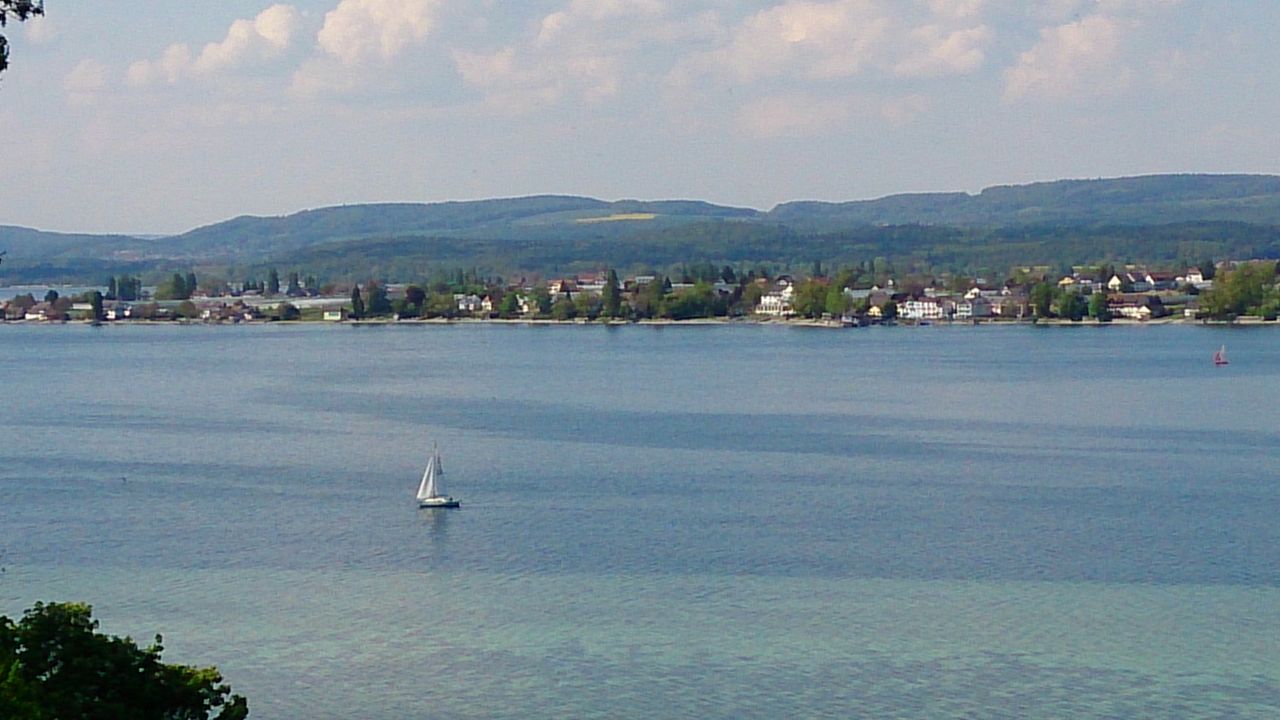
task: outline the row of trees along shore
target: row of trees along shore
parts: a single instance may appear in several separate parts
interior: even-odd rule
[[[504,318],[532,317],[558,320],[595,319],[641,320],[734,317],[751,315],[776,278],[766,267],[738,271],[727,265],[717,269],[688,265],[675,284],[670,275],[654,275],[651,282],[630,281],[624,286],[615,270],[608,270],[600,293],[571,290],[554,295],[546,282],[527,287],[512,287],[499,278],[483,277],[473,270],[443,273],[430,283],[407,285],[402,296],[392,299],[384,282],[372,281],[350,287],[348,310],[353,319],[397,317],[452,318],[467,314],[457,308],[456,295],[488,297],[494,310],[489,315]],[[894,318],[898,299],[921,295],[928,286],[960,293],[974,286],[975,279],[959,275],[939,278],[910,275],[897,278],[870,264],[841,267],[828,276],[817,263],[808,277],[794,281],[791,304],[794,314],[805,319],[865,314],[870,310],[870,298],[854,300],[844,289],[893,284],[893,297],[879,306],[883,317]],[[1247,316],[1276,317],[1280,312],[1276,261],[1226,263],[1213,288],[1202,293],[1190,284],[1179,291],[1186,295],[1199,295],[1200,317],[1219,319]],[[1103,321],[1111,319],[1107,293],[1084,294],[1058,286],[1054,272],[1029,273],[1023,268],[1003,283],[1026,293],[1029,312],[1033,317],[1078,320],[1088,317]],[[103,301],[140,302],[145,298],[141,279],[126,275],[109,278],[106,294],[95,291],[61,301],[90,303],[94,319],[102,319]],[[155,290],[156,301],[185,301],[171,308],[170,316],[191,319],[200,313],[190,299],[199,286],[195,273],[175,273]],[[273,298],[272,287],[279,289],[279,276],[273,269],[264,285],[248,279],[235,295],[248,291]],[[283,301],[274,314],[274,319],[299,319],[303,316],[296,306]],[[296,271],[289,274],[287,296],[308,295]],[[231,291],[225,283],[215,282],[203,290],[213,296]],[[20,296],[11,301],[27,307],[37,302],[30,296]],[[1104,265],[1090,269],[1101,278],[1115,269]],[[147,304],[133,313],[133,317],[147,318]],[[324,295],[331,298],[336,286],[328,286]],[[305,286],[314,286],[315,278],[307,277]]]
[[[455,295],[468,294],[490,297],[497,317],[514,318],[523,316],[520,301],[524,297],[534,317],[562,320],[581,319],[689,319],[752,315],[772,278],[766,273],[753,270],[739,276],[727,265],[715,282],[703,277],[683,277],[682,287],[674,287],[669,276],[657,276],[652,282],[629,286],[625,294],[615,271],[609,269],[602,293],[572,292],[554,297],[545,283],[525,290],[497,285],[436,283],[427,288],[410,284],[401,299],[390,300],[383,284],[371,282],[351,288],[350,310],[353,318],[404,317],[455,317],[463,313],[456,308]],[[1223,270],[1214,287],[1202,293],[1189,284],[1178,292],[1199,297],[1202,317],[1222,319],[1247,315],[1274,317],[1280,309],[1280,289],[1276,288],[1277,264],[1272,261],[1251,261]],[[796,316],[807,318],[867,313],[871,299],[854,300],[843,290],[876,282],[889,284],[889,277],[876,277],[857,267],[843,268],[829,276],[820,273],[795,282],[791,304]],[[1035,276],[1024,272],[1007,279],[1006,284],[1024,289],[1033,317],[1078,320],[1088,317],[1102,321],[1111,320],[1107,292],[1087,294],[1060,288],[1051,272]],[[918,295],[939,279],[908,276],[895,283],[897,298]],[[973,278],[956,276],[941,284],[959,293],[974,286]],[[890,298],[881,308],[885,317],[894,318],[897,302]],[[729,285],[728,293],[716,290]],[[1096,270],[1112,271],[1108,265]],[[1204,273],[1213,278],[1212,268]]]

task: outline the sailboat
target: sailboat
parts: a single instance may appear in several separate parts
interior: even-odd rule
[[[434,445],[417,492],[417,498],[420,508],[459,508],[461,503],[450,496],[442,494],[440,479],[444,473],[440,454],[438,448]]]
[[[1215,366],[1220,366],[1229,364],[1226,354],[1225,345],[1223,345],[1220,349],[1214,352],[1213,357],[1213,362]]]

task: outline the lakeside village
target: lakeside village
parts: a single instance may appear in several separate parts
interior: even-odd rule
[[[200,283],[194,274],[176,275],[156,288],[144,288],[138,277],[111,278],[107,287],[66,297],[51,289],[41,299],[27,292],[0,304],[5,322],[124,322],[153,321],[223,323],[279,321],[390,322],[473,320],[592,322],[682,321],[706,319],[791,320],[834,326],[1001,322],[1084,322],[1186,320],[1248,322],[1274,321],[1280,308],[1275,261],[1253,260],[1213,263],[1163,272],[1138,268],[1086,267],[1055,275],[1046,268],[1018,268],[1007,281],[992,285],[981,278],[868,277],[855,268],[826,276],[819,267],[806,278],[753,271],[740,275],[727,265],[714,277],[682,277],[680,283],[659,275],[639,275],[620,281],[612,269],[545,281],[487,284],[459,270],[452,280],[427,285],[368,283],[317,287],[314,279],[291,274],[284,289],[274,269],[265,283],[248,281],[236,288],[221,282]]]

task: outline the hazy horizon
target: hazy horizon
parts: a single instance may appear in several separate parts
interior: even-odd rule
[[[593,196],[558,193],[534,193],[526,195],[465,198],[450,198],[439,200],[417,201],[395,201],[344,202],[331,205],[308,207],[267,215],[241,213],[169,233],[114,231],[101,232],[27,227],[0,222],[0,226],[18,227],[45,232],[74,235],[115,235],[146,239],[159,239],[178,236],[199,229],[241,218],[267,219],[274,218],[286,218],[305,213],[343,207],[379,205],[430,205],[511,200],[536,197],[578,197],[606,202],[706,202],[717,206],[747,209],[765,213],[781,205],[809,202],[873,202],[890,198],[922,195],[963,193],[975,198],[982,192],[993,188],[1071,182],[1120,180],[1151,176],[1123,176],[1103,178],[1061,178],[1038,180],[1017,184],[1001,183],[984,187],[974,191],[960,190],[912,191],[868,198],[827,199],[797,198],[782,201],[769,207],[756,207],[718,203],[701,198],[683,197],[658,197],[640,198],[632,197],[602,198]],[[1252,173],[1189,173],[1161,174],[1223,177],[1230,176],[1279,177],[1280,175]]]

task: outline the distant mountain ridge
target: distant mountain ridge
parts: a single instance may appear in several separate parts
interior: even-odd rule
[[[977,257],[982,242],[998,243],[1009,254],[1013,237],[1032,232],[1087,253],[1089,237],[1107,233],[1106,253],[1124,253],[1123,237],[1133,237],[1133,229],[1219,223],[1216,251],[1233,252],[1231,242],[1252,253],[1271,246],[1275,228],[1280,227],[1280,176],[1186,174],[1083,180],[1066,180],[990,187],[976,194],[957,192],[905,194],[848,202],[795,201],[764,211],[691,200],[602,200],[579,196],[547,195],[470,201],[358,204],[313,209],[278,217],[242,216],[165,238],[51,233],[0,225],[0,250],[10,251],[0,270],[0,282],[12,276],[87,277],[123,269],[134,272],[193,266],[319,265],[331,271],[366,272],[363,255],[396,252],[419,263],[508,263],[521,269],[621,262],[658,263],[684,252],[690,258],[734,258],[737,262],[788,260],[806,257],[837,258],[849,253],[908,254],[927,257]],[[968,249],[957,254],[946,238],[964,237]],[[903,238],[929,236],[928,250]],[[1200,244],[1208,241],[1201,232],[1190,232]],[[923,232],[910,227],[956,230]],[[1025,249],[1029,256],[1038,252],[1034,243]],[[1146,253],[1160,248],[1143,244]]]
[[[1152,175],[1112,179],[1048,181],[1023,185],[993,186],[975,195],[964,193],[928,193],[895,195],[873,200],[832,203],[803,201],[780,204],[769,213],[770,218],[779,223],[826,227],[862,224],[928,224],[999,227],[1038,224],[1122,224],[1153,225],[1186,222],[1245,222],[1259,224],[1280,224],[1280,175]]]

